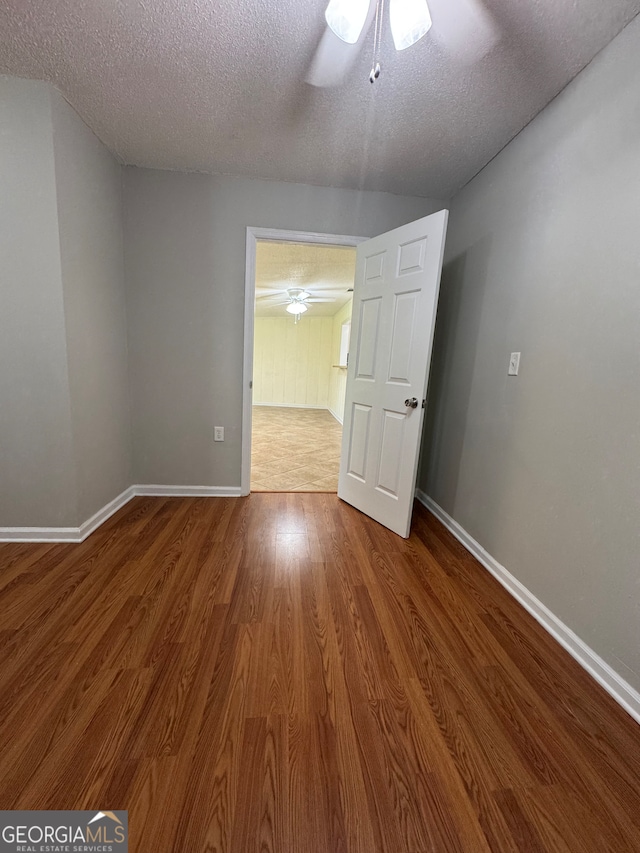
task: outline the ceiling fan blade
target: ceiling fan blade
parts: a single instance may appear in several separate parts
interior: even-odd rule
[[[465,64],[472,64],[485,56],[500,39],[500,32],[493,18],[480,0],[428,0],[433,23],[430,35],[450,53]]]
[[[276,297],[286,297],[286,293],[283,293],[282,289],[276,289],[264,288],[260,287],[260,288],[256,290],[256,299],[270,299]]]
[[[309,303],[333,303],[337,300],[334,298],[310,298],[302,301]]]
[[[327,26],[322,36],[313,58],[306,76],[306,82],[314,86],[323,88],[336,86],[340,84],[355,61],[375,15],[376,0],[371,0],[366,20],[362,31],[357,41],[353,44],[347,43],[341,39]]]
[[[336,299],[344,296],[349,292],[347,288],[342,286],[328,287],[323,287],[310,285],[307,291],[310,298],[329,298]]]

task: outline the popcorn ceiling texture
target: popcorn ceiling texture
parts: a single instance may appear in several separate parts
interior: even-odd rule
[[[319,91],[303,81],[323,29],[326,0],[26,0],[3,0],[0,9],[0,72],[47,80],[55,84],[98,136],[123,163],[165,169],[192,170],[446,198],[467,182],[587,64],[640,10],[640,0],[485,0],[503,36],[491,53],[469,68],[428,37],[411,48],[396,54],[385,24],[381,78],[373,87],[369,82],[372,32],[343,86]]]

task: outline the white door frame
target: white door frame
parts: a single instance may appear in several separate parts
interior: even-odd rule
[[[305,243],[320,245],[356,247],[369,238],[361,237],[254,227],[249,226],[246,230],[245,297],[244,324],[243,387],[242,448],[241,479],[241,495],[246,497],[250,492],[251,454],[253,362],[254,342],[255,284],[256,262],[256,246],[258,241],[267,241]]]

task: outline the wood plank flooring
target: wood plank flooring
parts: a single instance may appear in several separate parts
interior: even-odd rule
[[[640,848],[640,729],[423,508],[417,507],[411,539],[403,541],[329,494],[254,494],[245,499],[135,499],[81,545],[0,544],[0,809],[128,809],[131,853],[564,853],[636,853]]]

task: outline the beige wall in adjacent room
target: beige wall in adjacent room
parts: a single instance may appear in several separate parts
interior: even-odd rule
[[[331,370],[329,388],[329,399],[328,408],[341,424],[344,419],[344,411],[347,371],[338,366],[340,359],[340,352],[342,329],[344,323],[351,320],[352,306],[352,299],[332,318],[332,341]]]
[[[330,317],[313,317],[303,316],[296,325],[291,315],[287,314],[282,317],[255,317],[254,345],[253,403],[258,404],[328,408],[333,323]]]
[[[640,89],[638,82],[640,19],[635,19],[508,147],[453,199],[436,334],[421,487],[475,539],[636,689],[640,689],[640,237]],[[507,376],[510,352],[522,352],[519,377]]]

